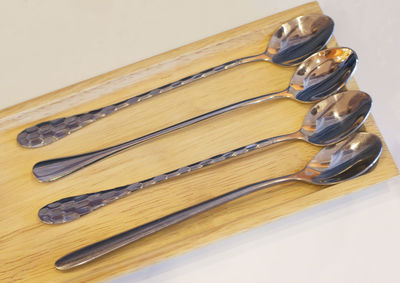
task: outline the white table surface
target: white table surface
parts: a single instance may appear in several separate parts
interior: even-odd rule
[[[131,63],[298,5],[305,1],[273,0],[208,0],[196,1],[192,0],[80,1],[43,1],[3,0],[0,4],[0,109]],[[390,180],[232,237],[118,278],[112,282],[298,282],[400,282],[400,271],[398,267],[398,256],[400,252],[400,189],[398,184],[400,177]],[[361,89],[371,94],[374,100],[373,115],[398,165],[400,165],[400,91],[396,84],[400,79],[400,31],[399,1],[377,1],[321,0],[320,4],[324,12],[336,21],[335,36],[342,46],[347,46],[356,50],[361,60],[355,76]]]

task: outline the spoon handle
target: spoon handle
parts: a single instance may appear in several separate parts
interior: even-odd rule
[[[128,185],[107,190],[60,199],[45,206],[39,210],[38,215],[41,221],[48,224],[59,224],[73,221],[89,213],[128,195],[137,190],[151,186],[166,180],[174,178],[223,161],[270,145],[289,140],[300,138],[299,131],[291,134],[279,136],[262,140],[212,157],[180,168],[151,178]]]
[[[43,122],[24,130],[18,135],[17,140],[20,145],[27,148],[38,148],[52,143],[67,136],[92,123],[110,115],[111,114],[134,104],[158,95],[207,77],[225,70],[227,70],[245,63],[258,61],[269,60],[266,54],[262,53],[262,54],[236,59],[208,69],[195,74],[138,95],[117,103],[110,105],[84,113],[71,116]]]
[[[298,180],[295,174],[282,177],[263,181],[243,187],[193,206],[187,208],[171,214],[135,228],[131,229],[98,242],[87,246],[73,252],[57,260],[55,264],[56,268],[60,270],[67,270],[86,263],[147,236],[206,211],[259,190],[278,184],[291,181]]]
[[[190,119],[184,121],[149,134],[129,141],[121,144],[96,151],[78,155],[42,161],[34,165],[33,169],[33,173],[38,180],[44,182],[51,182],[70,174],[94,163],[100,160],[141,143],[168,133],[224,113],[240,108],[265,101],[274,98],[279,98],[286,97],[287,93],[285,89],[284,91],[276,93],[268,94],[245,100],[226,106]]]

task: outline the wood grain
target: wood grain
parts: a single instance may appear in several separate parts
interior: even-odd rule
[[[372,173],[342,184],[324,188],[300,183],[283,184],[268,191],[258,192],[178,224],[85,266],[66,272],[57,271],[53,265],[55,260],[73,250],[250,183],[294,172],[301,168],[320,149],[299,141],[280,144],[146,189],[69,224],[53,226],[42,224],[37,217],[37,212],[43,205],[63,197],[110,188],[138,181],[261,139],[297,130],[310,106],[287,100],[275,101],[236,111],[146,143],[94,165],[55,183],[47,184],[38,183],[31,174],[32,165],[40,160],[79,153],[112,145],[153,131],[200,114],[243,99],[286,88],[295,68],[284,68],[261,62],[248,64],[151,99],[115,114],[47,147],[36,149],[23,149],[16,144],[16,136],[24,128],[42,121],[82,112],[122,100],[202,70],[239,57],[258,53],[264,50],[271,34],[278,25],[298,15],[321,12],[317,3],[313,2],[248,24],[159,55],[6,109],[0,112],[0,188],[1,192],[0,205],[0,282],[20,280],[34,282],[91,282],[126,273],[272,220],[382,181],[399,173],[386,146],[379,164]],[[380,134],[371,116],[366,123],[366,131]],[[353,80],[348,88],[357,89]],[[328,46],[336,46],[333,39]]]

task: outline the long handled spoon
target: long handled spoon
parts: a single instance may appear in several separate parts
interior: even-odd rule
[[[319,50],[327,43],[332,34],[334,26],[332,19],[327,16],[323,15],[312,14],[298,17],[283,24],[277,29],[271,38],[265,52],[252,56],[237,59],[184,78],[123,101],[98,109],[64,118],[60,118],[50,121],[46,121],[24,130],[18,135],[17,140],[21,146],[29,148],[35,148],[44,146],[52,143],[88,125],[122,109],[139,102],[177,88],[179,87],[220,72],[250,62],[263,61],[285,66],[297,65],[310,55]]]
[[[315,145],[324,146],[338,142],[357,130],[363,123],[367,117],[371,109],[372,101],[369,95],[363,92],[357,91],[347,91],[332,96],[316,104],[307,114],[301,127],[297,132],[285,135],[262,140],[257,142],[204,160],[160,175],[143,181],[113,189],[75,196],[62,199],[49,204],[40,209],[38,215],[41,221],[50,224],[58,224],[72,221],[130,194],[135,191],[158,183],[196,170],[243,154],[261,148],[280,142],[295,139],[300,139]]]
[[[151,139],[187,126],[236,109],[272,99],[281,98],[288,98],[303,102],[312,102],[320,100],[334,93],[344,86],[354,71],[358,61],[356,53],[352,50],[348,48],[332,48],[315,53],[303,62],[298,68],[292,78],[288,88],[276,93],[268,94],[241,101],[190,119],[146,135],[121,144],[96,151],[73,156],[43,161],[34,165],[33,170],[33,174],[39,181],[46,182],[53,181],[70,174],[98,161],[143,142],[147,141]]]
[[[304,169],[296,173],[274,179],[266,180],[240,188],[209,200],[174,213],[140,226],[77,250],[63,257],[56,261],[55,267],[60,270],[67,270],[86,263],[156,232],[194,216],[211,209],[259,190],[290,181],[301,181],[313,184],[322,185],[329,185],[345,181],[359,176],[367,172],[375,165],[379,158],[382,150],[382,144],[380,140],[376,135],[368,133],[358,133],[335,145],[329,146],[324,148],[308,163]]]

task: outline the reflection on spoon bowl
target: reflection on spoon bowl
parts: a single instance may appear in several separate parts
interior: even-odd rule
[[[287,92],[292,95],[297,100],[303,102],[309,102],[321,100],[335,92],[343,87],[354,72],[358,62],[358,58],[355,52],[349,48],[342,47],[340,48],[333,48],[320,51],[314,54],[304,61],[297,69],[292,78]]]
[[[379,137],[373,134],[361,132],[363,133],[357,133],[345,140],[337,144],[326,147],[317,154],[297,176],[301,180],[315,184],[324,185],[339,183],[359,176],[369,171],[369,169],[375,165],[381,155],[382,149],[382,143]]]
[[[372,99],[367,93],[356,90],[357,91],[349,91],[338,93],[321,101],[311,108],[304,120],[301,128],[299,131],[307,142],[317,145],[327,145],[335,143],[343,139],[360,128],[368,116],[370,112],[372,104]]]
[[[313,53],[323,48],[323,47],[329,40],[332,34],[334,27],[334,23],[332,19],[326,15],[316,14],[311,14],[297,17],[281,25],[274,33],[270,39],[265,53],[271,62],[285,66],[292,66],[300,63]]]

